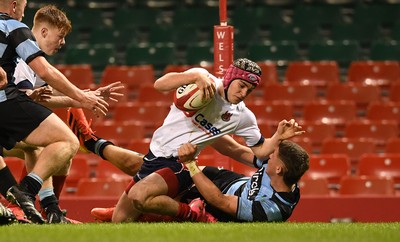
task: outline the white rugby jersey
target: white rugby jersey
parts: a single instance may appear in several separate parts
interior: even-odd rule
[[[14,79],[14,84],[17,85],[18,89],[34,89],[42,86],[47,84],[45,81],[38,76],[36,74],[21,58],[18,58],[18,62],[16,67],[15,70],[14,75],[15,81]]]
[[[244,138],[247,145],[251,147],[257,144],[262,137],[256,121],[255,115],[247,108],[243,102],[236,104],[228,103],[217,91],[212,101],[205,107],[196,112],[193,116],[188,117],[172,103],[169,113],[164,121],[163,125],[154,132],[150,146],[152,153],[157,157],[178,157],[178,148],[183,144],[189,142],[198,146],[198,153],[207,145],[212,143],[218,138],[226,134],[234,134]],[[206,70],[202,68],[194,68],[187,71],[200,71],[208,74],[215,82],[217,88],[222,85],[222,80],[212,75]]]

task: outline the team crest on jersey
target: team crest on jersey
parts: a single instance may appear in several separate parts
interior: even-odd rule
[[[221,119],[226,122],[230,121],[230,119],[233,114],[232,114],[227,111],[225,113],[221,115]]]

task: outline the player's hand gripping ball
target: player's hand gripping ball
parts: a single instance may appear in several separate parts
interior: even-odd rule
[[[211,102],[212,98],[208,99],[203,98],[203,96],[202,91],[198,88],[196,84],[192,83],[192,84],[183,85],[178,88],[174,94],[174,103],[177,108],[183,111],[187,111],[188,112],[192,111],[196,111],[202,108]]]

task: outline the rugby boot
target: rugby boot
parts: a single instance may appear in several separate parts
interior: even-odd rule
[[[80,143],[80,150],[86,153],[90,153],[90,151],[85,147],[84,142],[90,139],[91,138],[95,140],[99,139],[94,135],[94,131],[90,128],[91,124],[91,120],[88,122],[84,113],[82,109],[80,108],[69,108],[67,111],[67,123],[70,128],[73,132],[78,138]]]

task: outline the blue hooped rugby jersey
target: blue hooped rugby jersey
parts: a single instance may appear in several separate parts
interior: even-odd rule
[[[239,197],[238,202],[238,208],[236,217],[237,221],[262,221],[275,222],[286,221],[291,216],[292,212],[300,198],[300,192],[297,183],[291,192],[276,192],[270,184],[270,179],[265,170],[268,164],[266,162],[259,170],[254,173],[252,177],[246,177],[239,179],[233,183],[222,192],[225,194],[231,194]],[[231,217],[218,216],[219,221],[232,221]]]
[[[164,121],[163,125],[154,132],[150,146],[151,150],[156,157],[177,157],[177,150],[183,144],[189,142],[198,146],[198,152],[202,149],[213,142],[218,138],[226,134],[234,134],[244,138],[248,146],[253,146],[259,143],[263,138],[257,124],[255,115],[241,102],[235,105],[227,102],[217,91],[212,101],[205,107],[196,112],[193,116],[189,117],[185,116],[184,112],[180,110],[172,103],[169,113]],[[212,75],[206,70],[202,68],[193,68],[187,71],[199,71],[207,75],[215,81],[217,88],[222,85],[222,80]]]

